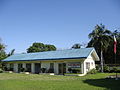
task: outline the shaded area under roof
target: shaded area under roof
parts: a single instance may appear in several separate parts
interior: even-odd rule
[[[87,58],[88,56],[92,51],[93,50],[95,49],[93,48],[79,48],[81,49],[76,49],[62,50],[52,51],[40,52],[34,53],[20,54],[16,54],[9,57],[3,60],[3,61],[7,61],[5,62],[10,61],[28,61],[39,60],[43,61],[44,60],[54,60],[69,59],[76,59],[83,58]]]

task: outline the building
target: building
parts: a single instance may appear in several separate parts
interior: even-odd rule
[[[76,49],[62,50],[52,51],[40,52],[34,53],[20,54],[16,54],[9,57],[3,60],[4,64],[5,63],[7,70],[13,70],[15,72],[23,72],[25,70],[26,72],[35,73],[52,73],[56,74],[73,73],[78,73],[85,74],[92,69],[95,68],[95,61],[99,61],[99,58],[94,48],[79,48],[81,49]]]

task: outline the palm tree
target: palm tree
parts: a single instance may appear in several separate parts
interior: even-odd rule
[[[100,58],[101,56],[100,60],[101,58],[101,72],[103,72],[103,62],[104,64],[103,57],[103,51],[106,51],[109,45],[109,43],[111,39],[110,35],[111,33],[111,31],[107,30],[104,25],[100,24],[101,25],[96,25],[94,30],[89,34],[89,38],[92,40],[88,43],[88,47],[92,46],[96,48],[94,49],[98,49],[97,50],[100,54]]]
[[[15,50],[16,49],[12,49],[11,52],[9,52],[8,56],[10,56],[14,54]]]

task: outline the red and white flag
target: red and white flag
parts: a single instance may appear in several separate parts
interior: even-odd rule
[[[114,37],[114,52],[116,55],[116,49],[117,41],[115,35]]]

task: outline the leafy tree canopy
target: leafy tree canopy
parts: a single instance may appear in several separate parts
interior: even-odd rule
[[[31,45],[33,46],[31,46],[27,49],[27,53],[37,52],[50,51],[55,51],[56,49],[57,48],[53,45],[50,45],[36,42]]]
[[[5,59],[7,56],[6,52],[5,51],[5,45],[1,42],[1,38],[0,41],[0,69],[2,67],[1,60]]]
[[[114,51],[114,41],[113,36],[116,36],[117,42],[117,54],[116,52],[117,63],[120,63],[119,59],[120,57],[120,46],[119,48],[120,44],[120,32],[117,30],[116,30],[112,32],[111,31],[106,29],[104,25],[100,24],[101,25],[96,25],[95,28],[88,36],[90,39],[89,43],[88,41],[88,46],[86,47],[94,47],[96,50],[99,56],[100,57],[104,59],[104,63],[110,64],[114,64],[115,63],[114,56],[115,58]],[[101,52],[102,50],[102,54]],[[101,57],[102,56],[104,57]]]
[[[4,60],[2,59],[6,58],[7,54],[6,56],[5,49],[5,45],[1,42],[1,38],[0,41],[0,60]]]
[[[72,47],[73,49],[77,49],[81,48],[82,45],[77,43],[78,44],[74,44]]]

